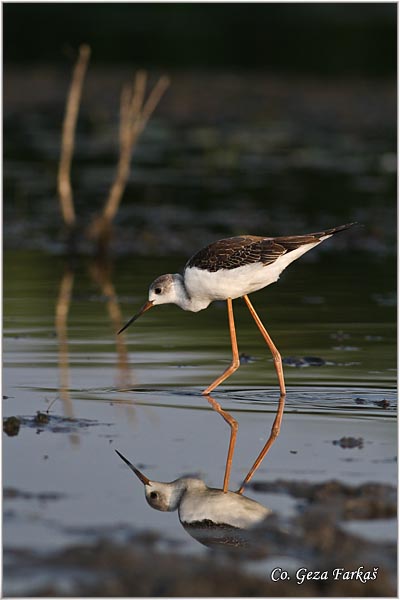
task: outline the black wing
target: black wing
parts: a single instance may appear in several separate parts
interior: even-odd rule
[[[233,269],[245,265],[259,262],[265,265],[270,264],[287,251],[283,245],[275,243],[273,239],[253,236],[240,236],[236,237],[223,239],[211,244],[198,252],[187,263],[185,268],[195,267],[213,272],[223,269]]]
[[[185,268],[195,267],[212,272],[222,269],[233,269],[247,264],[258,263],[265,265],[271,264],[284,254],[294,250],[301,246],[317,242],[325,236],[334,234],[350,227],[355,223],[351,223],[320,232],[303,235],[277,237],[241,236],[223,239],[213,243],[201,250],[189,259]]]

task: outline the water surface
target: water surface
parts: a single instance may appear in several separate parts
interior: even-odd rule
[[[174,73],[173,84],[134,152],[133,168],[116,221],[110,261],[104,265],[89,257],[93,248],[82,231],[106,198],[115,171],[117,147],[117,107],[121,84],[132,77],[130,70],[97,70],[92,66],[79,120],[72,175],[80,231],[79,256],[67,261],[55,188],[66,83],[65,70],[33,68],[9,73],[5,98],[4,215],[4,292],[3,417],[20,417],[19,435],[3,435],[4,535],[6,593],[20,594],[52,581],[71,594],[71,571],[50,572],[46,563],[21,575],[17,553],[69,548],[72,543],[125,538],[137,550],[145,543],[136,535],[151,531],[159,550],[201,555],[207,552],[180,527],[176,513],[155,512],[145,502],[141,484],[113,452],[117,448],[152,479],[170,481],[187,473],[197,473],[211,486],[222,487],[230,429],[200,393],[231,361],[226,306],[218,302],[196,315],[170,305],[148,312],[121,337],[115,333],[146,299],[148,285],[158,274],[180,272],[189,256],[214,239],[238,234],[285,235],[314,231],[357,220],[362,225],[334,237],[289,267],[278,283],[252,296],[253,303],[284,358],[288,393],[280,435],[254,477],[254,483],[299,480],[316,483],[334,480],[351,485],[396,483],[396,171],[396,89],[391,82],[290,80],[259,73]],[[239,348],[244,364],[213,396],[238,421],[239,429],[231,476],[231,489],[237,489],[270,433],[279,400],[277,380],[270,355],[243,302],[234,302]],[[394,539],[396,528],[391,516],[343,522],[341,526],[378,546],[382,541]],[[248,487],[247,494],[285,518],[300,513],[303,505],[288,493],[267,493],[260,487]],[[242,560],[244,568],[266,571],[266,561],[256,566]],[[49,418],[48,424],[37,420],[37,410]]]
[[[23,419],[18,436],[4,438],[4,549],[29,548],[44,550],[102,534],[123,537],[133,530],[149,529],[161,532],[164,538],[193,553],[203,549],[180,528],[176,514],[158,513],[146,505],[142,487],[114,453],[117,448],[154,480],[169,481],[188,473],[198,473],[210,485],[221,488],[230,428],[200,393],[227,365],[231,358],[225,304],[217,303],[199,314],[186,313],[175,307],[158,307],[141,318],[124,336],[115,337],[116,329],[145,301],[147,286],[153,277],[167,270],[176,271],[184,260],[121,258],[108,271],[85,259],[71,269],[59,258],[39,252],[9,251],[5,254],[3,416],[17,415]],[[288,364],[285,369],[288,392],[281,434],[253,480],[296,478],[317,482],[333,479],[356,485],[365,482],[395,483],[396,475],[395,317],[391,262],[366,262],[364,256],[329,255],[313,262],[301,261],[285,272],[280,282],[253,296],[255,305]],[[240,424],[230,487],[236,490],[268,437],[277,408],[279,391],[271,358],[243,303],[236,301],[235,311],[240,351],[250,358],[213,396]],[[287,496],[249,491],[249,495],[281,514],[292,514],[296,503]],[[368,534],[368,527],[362,527],[362,533],[382,540],[395,530],[389,518]],[[310,356],[321,359],[321,366],[295,367],[296,359]],[[49,412],[50,424],[35,423],[36,411]],[[356,447],[343,447],[339,440],[348,437],[358,440]],[[15,580],[10,589],[19,590]]]

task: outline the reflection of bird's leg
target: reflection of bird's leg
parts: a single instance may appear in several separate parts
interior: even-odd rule
[[[222,409],[219,403],[214,400],[211,396],[208,396],[208,400],[211,405],[224,419],[229,425],[231,429],[230,439],[225,471],[223,487],[223,491],[227,493],[229,486],[229,482],[232,463],[238,427],[237,421],[227,412]]]
[[[243,481],[241,486],[238,491],[239,494],[243,493],[246,483],[248,483],[253,476],[255,472],[259,467],[267,453],[278,436],[280,431],[284,408],[285,402],[285,395],[281,394],[280,396],[278,408],[276,416],[274,422],[272,426],[270,435],[267,441],[254,463],[250,470]]]
[[[280,388],[280,392],[282,396],[286,394],[284,378],[282,362],[281,356],[279,352],[268,333],[255,310],[247,295],[244,295],[243,297],[249,310],[270,350],[272,354],[276,371],[277,372]]]
[[[232,362],[230,366],[213,382],[202,392],[205,396],[209,394],[221,383],[226,379],[239,368],[240,364],[237,342],[233,311],[232,299],[228,297],[227,302],[230,335],[231,339],[232,351]]]

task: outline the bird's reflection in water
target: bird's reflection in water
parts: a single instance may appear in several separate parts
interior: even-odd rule
[[[223,546],[227,547],[248,548],[251,538],[248,534],[273,511],[238,492],[229,491],[225,492],[221,489],[208,487],[202,479],[191,477],[182,477],[170,482],[158,482],[150,480],[119,452],[115,450],[122,460],[126,463],[144,485],[146,500],[152,508],[162,511],[178,511],[179,520],[184,528],[194,539],[207,546],[215,548]]]
[[[253,465],[244,479],[238,491],[239,494],[243,493],[245,486],[252,478],[279,435],[282,421],[285,403],[285,394],[281,394],[279,400],[276,415],[271,430],[270,434],[265,444],[258,455]],[[207,399],[214,410],[221,415],[230,427],[231,431],[224,478],[223,489],[224,493],[228,491],[230,476],[238,429],[238,423],[228,411],[222,409],[220,404],[208,394]]]

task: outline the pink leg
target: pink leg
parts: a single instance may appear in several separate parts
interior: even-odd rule
[[[227,412],[222,409],[219,403],[214,400],[211,396],[208,396],[208,400],[211,405],[224,419],[229,425],[231,429],[231,433],[225,471],[223,487],[223,491],[226,493],[229,487],[229,482],[236,439],[238,427],[237,421]]]
[[[243,297],[251,314],[257,325],[272,354],[276,371],[277,373],[280,387],[280,391],[281,395],[286,395],[285,385],[282,362],[281,356],[255,310],[246,294]]]
[[[267,441],[254,463],[250,470],[243,481],[241,486],[238,491],[239,494],[242,494],[245,486],[250,480],[253,476],[255,472],[259,467],[267,453],[278,436],[280,431],[284,408],[285,402],[285,395],[281,394],[280,398],[277,412],[271,431],[270,435]]]
[[[234,320],[232,301],[232,299],[228,298],[227,303],[228,314],[230,335],[231,339],[232,351],[232,362],[230,366],[214,381],[203,391],[203,395],[208,395],[219,385],[238,369],[240,365],[239,355],[238,350]]]

